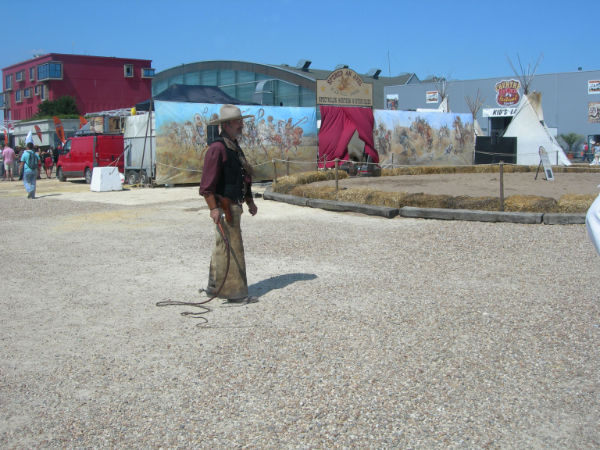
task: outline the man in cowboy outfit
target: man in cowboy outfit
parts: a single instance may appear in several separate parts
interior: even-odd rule
[[[208,285],[205,291],[207,295],[226,299],[233,303],[249,303],[257,299],[248,295],[248,291],[244,252],[240,222],[242,211],[242,203],[246,203],[250,213],[253,217],[258,211],[253,199],[251,189],[252,171],[238,142],[244,126],[243,119],[253,116],[242,116],[240,109],[233,105],[222,105],[219,118],[209,122],[209,125],[220,125],[221,131],[218,138],[209,147],[205,155],[201,182],[199,192],[204,198],[210,210],[210,217],[216,225],[216,240],[211,257]],[[229,246],[221,234],[220,226],[227,239]]]

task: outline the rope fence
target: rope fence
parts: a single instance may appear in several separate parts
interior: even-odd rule
[[[274,158],[270,161],[267,161],[250,165],[254,168],[273,165],[275,170],[279,167],[276,164],[286,165],[286,175],[290,175],[287,169],[290,165],[313,167],[317,170],[330,170],[335,168],[336,160],[339,168],[344,164],[360,167],[380,167],[386,169],[418,167],[413,164],[403,164],[388,162],[383,163],[367,162],[358,162],[350,160],[345,160],[335,159],[331,160],[327,159],[317,159],[309,161]],[[201,173],[202,169],[187,168],[170,165],[156,161],[156,165],[181,171]],[[569,166],[567,171],[572,172],[582,171],[586,172],[600,170],[600,166],[597,168],[587,167]],[[452,164],[453,167],[499,166],[499,163],[487,163],[485,164]],[[484,153],[489,155],[506,156],[515,156],[503,153]],[[504,162],[504,166],[520,166],[520,164]],[[333,167],[319,167],[319,165],[325,166],[332,163]],[[445,167],[443,166],[434,166],[437,167]]]

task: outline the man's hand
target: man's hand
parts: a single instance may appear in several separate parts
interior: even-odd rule
[[[219,223],[221,212],[219,208],[215,208],[210,210],[210,216],[212,220],[213,220],[215,224]]]
[[[248,208],[249,211],[252,216],[256,215],[257,211],[257,207],[254,202],[252,202],[247,204]]]

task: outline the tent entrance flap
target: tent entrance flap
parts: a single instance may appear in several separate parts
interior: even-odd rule
[[[344,161],[349,159],[348,146],[355,132],[360,140],[364,142],[364,152],[366,156],[370,156],[373,162],[379,163],[379,156],[374,146],[373,133],[374,116],[371,108],[350,107],[320,106],[321,118],[321,127],[319,133],[319,168],[334,167],[336,158]]]

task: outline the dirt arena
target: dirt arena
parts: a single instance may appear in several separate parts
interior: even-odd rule
[[[498,173],[476,173],[470,174],[405,175],[401,176],[377,177],[359,177],[347,178],[339,181],[339,187],[367,187],[383,191],[436,194],[477,197],[482,196],[500,196],[500,177]],[[546,181],[542,172],[535,180],[535,172],[525,173],[503,173],[504,197],[512,195],[534,195],[558,199],[565,194],[600,194],[600,169],[597,173],[554,173],[554,181]],[[317,184],[334,185],[334,181],[314,183]]]
[[[37,200],[27,200],[21,183],[0,182],[2,284],[0,341],[0,448],[58,448],[598,448],[600,444],[600,302],[600,261],[582,225],[531,225],[377,217],[324,211],[257,199],[258,216],[242,218],[250,294],[260,297],[258,303],[235,308],[215,299],[201,320],[180,316],[185,307],[156,307],[161,300],[201,301],[197,291],[206,282],[215,229],[195,186],[94,193],[82,182],[39,181]],[[596,179],[569,183],[567,189],[595,191]],[[557,174],[554,184],[539,179],[535,186],[560,187],[564,176]],[[438,187],[457,186],[458,177]]]

